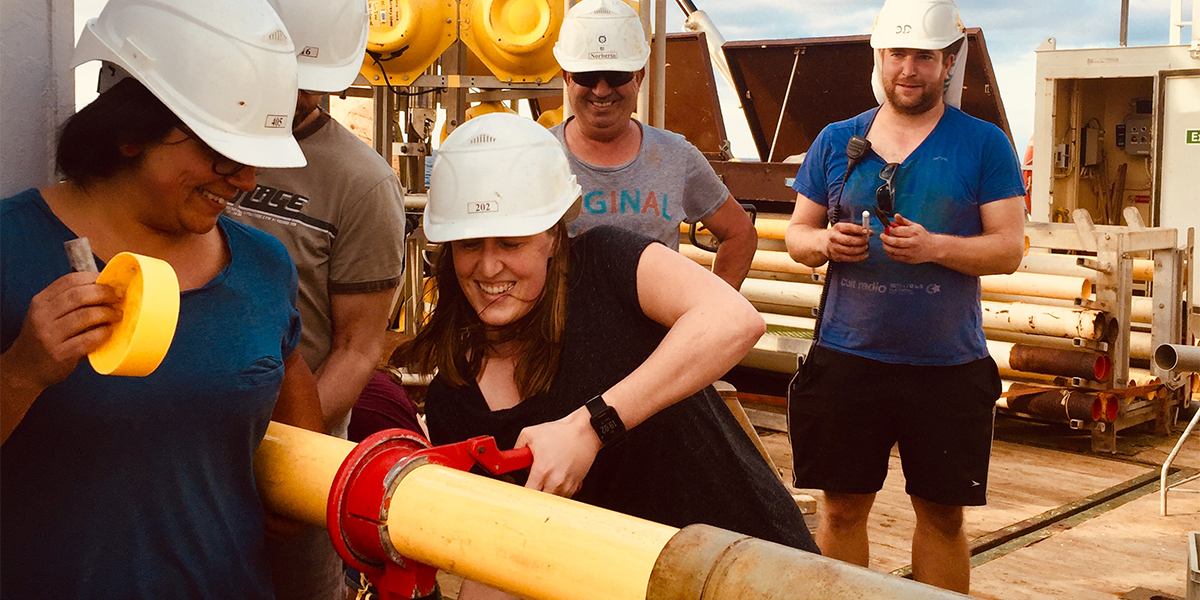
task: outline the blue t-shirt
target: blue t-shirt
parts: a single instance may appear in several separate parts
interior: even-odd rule
[[[838,263],[829,280],[829,290],[820,332],[820,344],[833,349],[889,363],[921,365],[958,365],[988,356],[982,325],[980,279],[933,263],[911,265],[894,261],[885,254],[879,236],[884,226],[872,212],[868,259],[857,263]],[[1025,194],[1019,164],[1010,142],[997,127],[949,106],[931,134],[901,163],[895,176],[895,211],[935,233],[966,237],[982,234],[980,205]],[[874,208],[877,188],[884,183],[879,175],[886,162],[873,151],[851,172],[845,189],[837,200],[847,163],[846,146],[852,135],[865,136],[878,108],[828,126],[818,135],[800,168],[792,188],[825,207],[838,200],[842,219],[859,223],[863,211]]]
[[[272,414],[284,372],[283,362],[299,342],[300,322],[296,306],[297,274],[285,248],[271,236],[223,217],[217,222],[231,253],[231,263],[203,287],[182,292],[178,326],[168,354],[156,372],[143,377],[98,376],[85,358],[66,379],[42,392],[4,445],[0,457],[0,569],[3,573],[0,595],[6,598],[274,598],[263,548],[263,514],[251,462]],[[52,212],[36,189],[0,201],[0,303],[0,342],[6,351],[18,335],[32,297],[70,270],[62,243],[76,236]]]

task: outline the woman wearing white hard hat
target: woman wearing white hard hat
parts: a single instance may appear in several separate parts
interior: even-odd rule
[[[6,598],[274,598],[263,552],[264,511],[256,491],[252,460],[270,418],[316,429],[321,426],[311,374],[294,349],[299,336],[295,268],[277,240],[220,216],[226,202],[241,190],[253,189],[256,166],[298,166],[305,163],[289,128],[297,90],[293,44],[265,0],[110,0],[98,19],[88,22],[76,48],[75,64],[100,59],[106,74],[128,73],[65,123],[58,145],[58,163],[66,181],[45,188],[28,190],[2,201],[0,272],[2,295],[2,514],[0,595]],[[97,355],[138,314],[144,319],[162,305],[178,306],[173,336],[165,326],[156,334],[171,341],[162,361],[133,376],[101,375]],[[127,301],[94,273],[72,272],[62,244],[86,236],[101,268],[135,252],[146,265],[168,263],[166,271],[143,270],[141,283],[130,283]],[[130,339],[140,343],[140,323]]]
[[[424,225],[428,240],[441,244],[435,264],[439,298],[429,320],[402,356],[420,372],[439,371],[428,390],[426,410],[431,439],[437,445],[481,435],[494,435],[502,447],[530,447],[534,458],[525,486],[679,527],[702,522],[815,552],[815,547],[795,504],[710,385],[741,359],[764,331],[764,323],[752,306],[724,281],[661,244],[635,233],[603,226],[568,241],[565,223],[577,213],[580,191],[558,140],[535,122],[515,115],[489,114],[464,123],[445,140],[433,169]]]

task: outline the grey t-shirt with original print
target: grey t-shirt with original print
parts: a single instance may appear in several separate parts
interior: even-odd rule
[[[602,167],[589,164],[572,154],[564,139],[564,132],[569,120],[551,129],[565,149],[573,171],[582,187],[583,199],[579,217],[570,224],[570,234],[574,236],[599,225],[611,225],[644,234],[678,251],[680,241],[679,226],[681,222],[693,223],[711,216],[727,199],[729,192],[700,152],[680,134],[640,124],[643,135],[642,144],[638,155],[628,163],[612,167]]]

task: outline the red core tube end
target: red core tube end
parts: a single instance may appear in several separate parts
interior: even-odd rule
[[[1098,355],[1093,366],[1094,376],[1094,380],[1100,382],[1106,382],[1111,375],[1112,369],[1112,363],[1110,358],[1106,355]]]

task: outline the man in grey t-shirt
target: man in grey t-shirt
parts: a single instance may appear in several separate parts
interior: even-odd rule
[[[619,0],[583,0],[567,12],[554,53],[563,71],[573,117],[551,130],[563,144],[584,193],[581,214],[571,225],[572,235],[598,225],[609,224],[646,234],[677,250],[679,246],[679,224],[701,222],[720,242],[712,271],[737,289],[748,272],[757,246],[757,234],[752,222],[696,148],[678,134],[644,125],[631,118],[649,54],[641,24],[634,10]]]
[[[301,169],[259,169],[255,190],[239,194],[226,208],[226,215],[279,237],[296,264],[300,282],[298,303],[303,329],[298,350],[314,371],[326,431],[345,439],[351,410],[373,377],[385,344],[385,336],[396,290],[402,280],[404,225],[403,193],[395,173],[381,156],[318,107],[325,93],[347,89],[357,75],[366,46],[369,20],[367,0],[271,0],[297,48],[299,94],[292,128],[309,164]],[[290,539],[268,538],[267,549],[277,600],[344,600],[347,595],[342,562],[324,528],[310,526]],[[390,387],[373,392],[402,398],[404,389],[385,380]]]

